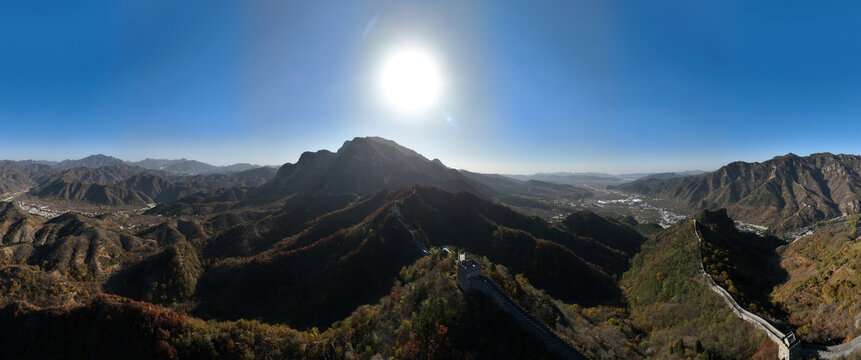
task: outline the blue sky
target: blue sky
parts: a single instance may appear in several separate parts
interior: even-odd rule
[[[335,149],[354,136],[382,135],[456,168],[488,172],[599,171],[614,173],[715,168],[733,160],[760,161],[789,152],[804,155],[816,152],[861,153],[861,21],[861,2],[615,1],[542,2],[464,1],[278,1],[228,2],[196,1],[0,2],[0,158],[58,160],[102,153],[128,159],[188,157],[216,164],[243,162],[278,164],[295,161],[304,150]],[[403,116],[379,102],[373,79],[378,63],[392,50],[417,43],[434,54],[443,69],[445,89],[437,106],[423,114]]]

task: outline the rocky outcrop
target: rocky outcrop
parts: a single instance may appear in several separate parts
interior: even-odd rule
[[[820,220],[832,218],[844,214],[855,214],[861,210],[861,156],[839,154],[821,153],[803,157],[792,154],[777,157],[762,163],[733,162],[711,173],[683,178],[640,180],[618,186],[620,190],[671,200],[679,206],[693,210],[727,208],[732,217],[745,222],[768,226],[778,231],[799,228]]]

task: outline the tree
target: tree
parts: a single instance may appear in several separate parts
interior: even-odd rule
[[[694,350],[697,354],[702,353],[705,351],[704,347],[700,340],[698,338],[697,341],[695,343]]]
[[[682,339],[679,339],[671,348],[671,353],[675,353],[684,354],[684,344]]]

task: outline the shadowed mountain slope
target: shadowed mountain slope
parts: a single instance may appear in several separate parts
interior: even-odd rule
[[[494,192],[491,188],[468,178],[456,170],[446,167],[438,160],[431,161],[419,154],[392,141],[376,137],[365,137],[346,141],[335,154],[324,149],[315,153],[305,152],[295,164],[285,164],[278,171],[276,177],[261,188],[258,197],[269,200],[276,200],[293,194],[315,192],[326,194],[371,194],[381,190],[395,190],[414,185],[425,185],[434,186],[450,191],[466,191],[487,196]]]
[[[773,322],[777,322],[786,317],[781,308],[772,305],[769,294],[778,285],[786,281],[789,275],[780,265],[781,260],[778,251],[787,243],[773,236],[760,236],[756,234],[737,230],[734,221],[728,217],[725,208],[715,211],[704,210],[696,216],[698,230],[702,238],[702,252],[704,269],[714,280],[719,285],[725,289],[743,306],[748,310],[757,313]]]
[[[567,232],[538,218],[522,215],[507,207],[489,202],[465,192],[451,193],[435,188],[419,187],[407,191],[403,199],[401,212],[405,222],[418,232],[419,239],[432,246],[454,245],[485,256],[497,263],[511,267],[515,271],[524,274],[537,286],[563,301],[590,304],[600,302],[611,302],[618,298],[619,294],[611,275],[620,274],[627,269],[628,263],[624,253],[590,238]]]
[[[565,301],[589,304],[621,301],[621,294],[613,278],[626,270],[628,265],[626,253],[594,239],[574,234],[534,217],[528,217],[465,192],[453,193],[430,187],[414,187],[396,192],[382,192],[362,198],[341,209],[304,221],[294,219],[290,214],[305,212],[301,208],[267,216],[234,212],[215,217],[207,221],[207,228],[215,230],[211,239],[200,245],[204,256],[222,258],[205,271],[198,285],[196,297],[200,300],[196,313],[206,317],[227,318],[247,317],[281,321],[300,327],[325,325],[342,317],[357,306],[385,293],[400,268],[415,261],[421,254],[410,239],[410,234],[390,212],[394,202],[400,202],[403,220],[427,246],[455,245],[489,258],[527,276],[533,283]],[[623,226],[608,222],[604,226]]]
[[[398,284],[391,292],[367,305],[362,306],[328,329],[301,331],[279,324],[267,324],[252,320],[243,320],[226,322],[201,320],[154,305],[109,295],[98,296],[87,305],[75,308],[37,308],[24,303],[14,303],[0,310],[0,348],[4,348],[4,355],[11,358],[53,358],[76,359],[111,358],[118,354],[130,359],[286,358],[291,359],[391,358],[452,359],[486,358],[505,359],[516,353],[518,359],[552,359],[548,350],[484,297],[464,296],[458,289],[453,278],[455,266],[453,257],[436,256],[423,258],[404,268],[397,277]],[[40,347],[35,339],[53,339]]]
[[[285,322],[299,328],[326,325],[344,317],[359,305],[371,302],[387,292],[401,268],[413,262],[421,255],[409,240],[405,229],[383,208],[364,221],[348,228],[339,230],[307,246],[288,251],[267,254],[240,260],[222,260],[204,274],[198,285],[198,297],[202,300],[196,312],[202,316],[224,318],[264,318],[271,321]]]
[[[579,211],[571,214],[562,221],[562,226],[570,232],[578,235],[592,238],[611,248],[623,251],[627,256],[631,257],[639,251],[641,244],[647,240],[633,228],[618,221],[601,216],[589,211]]]

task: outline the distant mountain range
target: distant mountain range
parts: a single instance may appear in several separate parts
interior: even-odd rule
[[[543,194],[552,195],[557,195],[562,192],[567,193],[574,193],[584,197],[592,194],[588,190],[568,184],[529,179],[531,180],[520,180],[507,177],[502,175],[473,173],[465,170],[459,170],[465,176],[481,183],[500,193],[510,194],[531,195],[539,195]]]
[[[154,159],[147,158],[141,161],[130,163],[134,165],[153,170],[165,171],[171,173],[191,175],[199,174],[222,173],[240,172],[260,167],[261,166],[245,163],[241,163],[223,166],[216,166],[205,163],[199,161],[183,159],[176,160]]]
[[[553,210],[553,201],[561,198],[574,199],[590,197],[593,192],[582,187],[608,186],[614,189],[667,200],[682,211],[693,213],[702,209],[727,208],[731,217],[742,221],[770,227],[778,231],[795,229],[820,220],[861,211],[861,157],[853,155],[814,154],[805,158],[791,154],[760,163],[733,162],[714,172],[704,173],[699,170],[667,173],[614,175],[599,173],[540,173],[532,175],[505,175],[483,174],[449,168],[437,159],[431,160],[390,140],[377,137],[358,137],[344,143],[336,152],[325,150],[303,153],[296,163],[286,163],[278,169],[242,164],[218,167],[192,160],[168,160],[148,159],[138,162],[130,162],[104,155],[94,155],[81,159],[50,163],[35,161],[0,161],[0,193],[11,193],[31,189],[29,195],[47,199],[79,201],[112,206],[168,203],[187,197],[186,202],[202,209],[223,201],[239,201],[256,204],[284,201],[287,208],[314,204],[310,214],[322,214],[379,191],[392,191],[415,185],[431,186],[452,192],[464,191],[514,207]],[[184,209],[182,204],[170,207]]]
[[[613,175],[599,173],[539,173],[532,175],[489,175],[448,168],[438,159],[430,160],[413,151],[392,141],[376,137],[365,137],[348,141],[336,152],[325,150],[303,153],[295,164],[287,163],[281,166],[273,180],[256,193],[271,200],[310,190],[331,194],[366,194],[381,190],[392,190],[416,184],[435,186],[451,191],[466,191],[486,197],[504,201],[512,195],[533,196],[542,194],[555,195],[562,193],[583,197],[591,195],[589,191],[578,186],[618,184],[638,178],[670,178],[702,172],[696,171],[673,173]],[[173,160],[148,158],[137,162],[127,161],[106,155],[98,154],[75,160],[65,160],[58,162],[29,160],[0,162],[0,193],[19,191],[40,184],[63,173],[66,180],[74,177],[76,173],[82,176],[98,176],[93,172],[82,170],[68,171],[78,168],[94,169],[108,167],[112,169],[99,171],[108,178],[95,179],[85,178],[77,179],[87,183],[107,185],[147,170],[162,178],[177,176],[241,173],[261,166],[243,163],[224,166],[215,166],[194,160],[182,159]],[[261,185],[260,181],[253,180],[242,185]],[[122,169],[123,174],[106,174]]]
[[[278,169],[242,164],[218,167],[191,160],[165,160],[149,159],[138,162],[130,162],[104,155],[94,155],[81,159],[48,164],[34,161],[17,162],[9,161],[0,164],[0,191],[5,193],[32,189],[28,194],[37,197],[116,206],[168,202],[196,194],[190,201],[203,204],[227,200],[243,200],[258,203],[275,202],[298,194],[305,198],[326,198],[327,207],[318,211],[340,207],[362,196],[384,190],[391,191],[414,185],[434,186],[451,192],[466,191],[489,199],[502,194],[551,194],[563,192],[589,195],[588,191],[570,186],[532,180],[524,182],[498,176],[491,181],[489,176],[463,172],[446,167],[439,159],[430,160],[415,152],[392,141],[376,137],[349,140],[336,152],[325,150],[303,153],[295,164],[288,162]],[[199,192],[237,186],[249,188],[241,191],[214,192],[208,195]],[[303,203],[296,198],[292,203]]]
[[[857,214],[861,209],[861,156],[823,153],[802,157],[790,153],[761,163],[733,162],[713,172],[694,176],[665,179],[656,178],[639,180],[615,187],[620,190],[669,200],[681,207],[690,210],[727,208],[733,218],[746,222],[772,227],[779,231],[801,227],[820,220],[832,218],[844,214]]]
[[[16,193],[27,191],[27,195],[44,199],[82,202],[89,204],[117,206],[133,206],[140,207],[148,204],[172,201],[199,192],[232,187],[259,186],[275,176],[276,170],[270,167],[255,167],[242,171],[218,172],[227,169],[236,169],[248,167],[244,165],[225,167],[219,167],[206,174],[191,175],[165,170],[152,170],[104,155],[94,155],[80,160],[68,160],[50,165],[34,161],[0,161],[0,194]],[[203,163],[182,160],[173,164]]]
[[[706,172],[701,170],[693,170],[689,171],[672,172],[656,173],[637,173],[614,175],[603,173],[592,173],[594,172],[578,173],[561,172],[551,173],[538,173],[530,175],[503,175],[506,177],[523,181],[530,180],[536,180],[560,184],[565,184],[578,186],[591,185],[610,185],[619,184],[640,179],[657,178],[664,178],[662,179],[688,176],[701,174]]]
[[[454,170],[387,139],[372,137],[347,140],[340,149],[304,153],[297,162],[227,173],[181,174],[168,170],[178,162],[155,160],[134,164],[105,156],[49,164],[33,161],[0,161],[0,189],[28,190],[23,197],[114,206],[158,203],[146,212],[88,216],[70,212],[51,218],[32,214],[15,202],[0,203],[0,347],[15,358],[104,357],[90,349],[113,353],[134,353],[146,358],[207,358],[216,352],[227,357],[345,358],[349,357],[464,358],[548,357],[534,338],[484,294],[458,290],[456,253],[468,253],[509,300],[562,339],[594,359],[699,357],[734,358],[775,358],[777,351],[758,330],[737,318],[700,275],[704,268],[749,310],[783,319],[806,341],[847,341],[857,334],[858,284],[856,273],[860,214],[822,224],[816,234],[787,244],[784,240],[740,232],[731,218],[787,229],[844,213],[859,212],[860,156],[822,154],[800,157],[791,154],[760,163],[732,163],[714,172],[683,177],[681,173],[615,175],[597,174],[539,174],[544,180]],[[585,198],[595,191],[556,181],[622,181],[635,175],[640,179],[614,188],[662,199],[700,214],[664,229],[640,223],[632,216],[604,216],[587,211],[572,211],[552,222],[511,209],[519,202]],[[34,344],[32,339],[64,339],[68,332],[75,339]],[[723,207],[730,211],[701,211],[699,207]],[[195,161],[183,169],[204,169]],[[768,300],[773,288],[778,302]]]
[[[59,162],[43,161],[35,161],[31,160],[25,162],[48,165],[63,170],[78,167],[97,168],[105,166],[113,166],[128,165],[141,167],[145,169],[163,171],[174,174],[183,175],[190,175],[216,173],[226,173],[244,171],[262,166],[245,163],[241,163],[224,166],[216,166],[194,160],[182,159],[167,160],[169,159],[153,159],[149,158],[140,161],[134,162],[122,160],[114,157],[101,154],[87,156],[87,157],[75,160],[64,160]]]
[[[703,174],[708,172],[700,170],[688,170],[690,171],[670,172],[655,173],[643,174],[630,174],[618,175],[620,178],[631,181],[636,180],[663,179],[669,179],[682,177],[693,176]]]
[[[336,152],[325,150],[303,153],[296,163],[287,163],[281,166],[274,178],[261,186],[241,192],[218,193],[206,198],[186,199],[202,207],[225,200],[234,199],[256,204],[269,203],[284,200],[289,204],[304,204],[310,199],[316,199],[319,214],[340,207],[361,197],[381,191],[392,191],[415,185],[431,186],[452,192],[466,191],[483,198],[515,206],[525,201],[524,197],[554,199],[563,195],[567,198],[580,198],[592,195],[589,190],[570,185],[535,180],[523,181],[499,175],[479,174],[447,167],[438,159],[431,160],[390,140],[377,137],[358,137],[344,143]],[[183,208],[180,204],[166,207]]]

